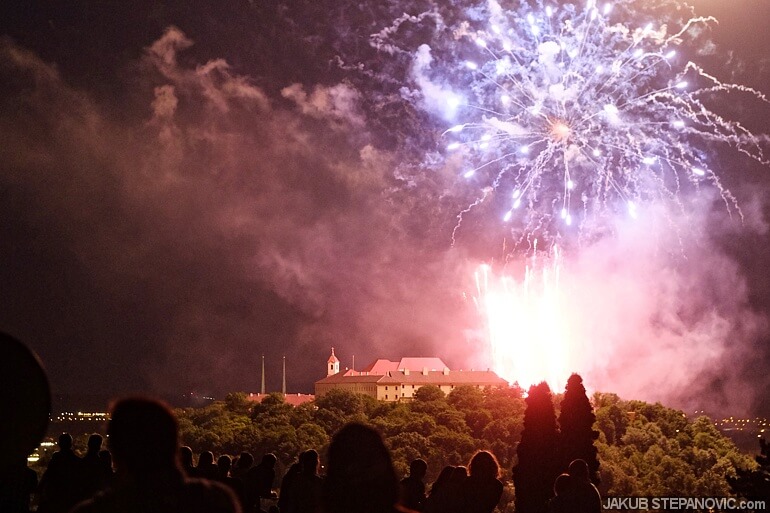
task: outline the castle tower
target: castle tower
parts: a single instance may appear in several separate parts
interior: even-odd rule
[[[339,367],[340,363],[339,359],[335,356],[334,352],[334,348],[332,346],[331,351],[331,355],[328,360],[327,365],[327,376],[330,376],[339,373]]]

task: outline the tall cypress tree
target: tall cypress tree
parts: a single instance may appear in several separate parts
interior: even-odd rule
[[[559,417],[559,421],[563,468],[566,469],[570,462],[576,459],[583,459],[588,465],[590,478],[595,485],[600,482],[598,470],[600,465],[597,455],[597,450],[593,443],[599,437],[599,431],[593,429],[596,418],[592,407],[586,393],[582,378],[577,374],[572,374],[567,383]]]
[[[524,427],[517,450],[518,461],[513,470],[516,506],[517,513],[543,513],[547,511],[547,501],[551,498],[554,481],[561,471],[561,462],[559,446],[559,436],[551,391],[546,382],[531,387],[525,402]]]

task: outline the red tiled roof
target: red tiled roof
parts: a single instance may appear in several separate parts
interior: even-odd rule
[[[436,370],[437,372],[449,367],[439,358],[435,357],[403,357],[398,364],[397,370],[409,369],[411,371],[422,371],[425,367],[430,371]]]
[[[448,366],[439,358],[435,357],[403,357],[400,361],[396,362],[385,359],[377,359],[359,372],[380,375],[384,375],[389,371],[396,371],[406,369],[413,371],[421,371],[426,367],[429,371],[436,370],[442,370]]]
[[[398,362],[394,362],[386,359],[377,359],[368,366],[361,370],[361,372],[372,374],[383,375],[389,371],[393,371],[398,370]]]

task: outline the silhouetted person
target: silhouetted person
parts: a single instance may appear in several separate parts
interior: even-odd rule
[[[20,341],[6,333],[0,332],[0,397],[0,476],[4,475],[5,470],[19,469],[19,462],[28,457],[40,444],[47,431],[51,406],[50,388],[46,374],[36,355]]]
[[[454,466],[448,465],[443,468],[438,477],[431,487],[430,493],[426,501],[426,513],[440,513],[445,511],[448,507],[448,492],[447,494],[449,480],[455,468]]]
[[[247,452],[241,452],[236,462],[231,471],[231,475],[236,478],[240,479],[243,481],[247,472],[250,470],[253,464],[254,460],[253,456]]]
[[[53,454],[47,468],[40,481],[39,490],[39,505],[38,512],[43,513],[61,513],[69,511],[82,498],[82,494],[79,479],[79,475],[81,460],[72,449],[73,440],[71,435],[66,433],[59,436],[58,442],[59,450]]]
[[[98,434],[92,434],[89,438],[87,444],[87,451],[81,460],[80,465],[80,477],[82,493],[80,500],[92,497],[95,493],[106,487],[108,477],[105,471],[103,463],[99,458],[99,454],[103,441],[103,437]]]
[[[244,496],[246,501],[249,506],[255,505],[259,509],[261,498],[268,499],[275,499],[276,497],[272,490],[273,483],[275,479],[275,466],[277,459],[275,455],[271,453],[267,453],[262,458],[261,462],[246,472],[244,479]]]
[[[464,466],[456,466],[453,470],[449,478],[448,484],[446,488],[446,504],[445,509],[440,513],[464,513],[464,506],[466,482],[468,478],[467,468]]]
[[[371,428],[360,424],[353,423],[347,425],[335,434],[329,447],[327,476],[324,482],[323,503],[325,513],[393,513],[398,499],[398,482],[390,455],[379,434]]]
[[[180,463],[182,470],[187,477],[198,477],[198,473],[193,461],[193,453],[192,449],[188,446],[182,446],[179,451],[179,455]]]
[[[217,468],[216,474],[217,480],[224,482],[224,480],[230,477],[230,470],[232,466],[232,462],[231,458],[227,455],[221,455],[217,460],[216,466]]]
[[[503,485],[499,478],[499,465],[493,454],[487,451],[478,451],[472,458],[469,464],[469,476],[465,482],[464,513],[490,513],[497,507],[503,492]]]
[[[554,497],[548,502],[548,509],[549,513],[570,513],[572,510],[572,506],[570,503],[569,494],[572,487],[572,479],[569,474],[564,473],[558,476],[554,483]]]
[[[282,513],[286,513],[289,509],[292,498],[292,490],[294,481],[300,473],[301,469],[301,463],[298,461],[291,465],[289,469],[285,474],[281,482],[278,503],[278,507]]]
[[[110,489],[81,504],[76,508],[75,513],[233,513],[239,513],[240,509],[232,492],[219,483],[185,477],[178,464],[178,430],[176,420],[170,410],[164,404],[153,400],[137,398],[120,400],[113,408],[108,428],[109,442],[117,472],[115,485]]]
[[[321,513],[321,500],[323,480],[317,473],[319,462],[319,458],[318,453],[314,450],[309,450],[302,453],[300,457],[300,470],[292,484],[292,492],[287,513]]]
[[[584,460],[578,459],[571,462],[568,469],[568,473],[571,479],[571,486],[567,496],[573,512],[578,513],[597,513],[601,511],[601,497],[597,489],[590,480],[588,465]]]
[[[231,489],[238,499],[243,509],[243,485],[242,480],[231,477],[232,459],[227,455],[223,455],[218,458],[217,462],[218,474],[217,479]]]
[[[218,475],[218,470],[216,465],[214,462],[214,454],[210,451],[204,451],[199,456],[197,468],[197,477],[214,480],[216,480]]]
[[[28,513],[30,510],[30,498],[32,493],[36,490],[38,482],[37,474],[27,466],[27,459],[22,457],[15,463],[10,463],[0,470],[0,512],[7,513]]]
[[[424,511],[426,498],[424,478],[427,471],[427,463],[421,459],[415,459],[410,464],[410,474],[400,481],[400,503],[407,508],[416,511]]]
[[[18,340],[0,331],[0,406],[0,512],[29,512],[30,496],[38,485],[36,473],[27,467],[27,456],[39,445],[47,430],[51,408],[50,391],[47,377],[39,361],[34,353]]]

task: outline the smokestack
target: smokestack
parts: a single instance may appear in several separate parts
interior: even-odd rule
[[[265,393],[265,361],[264,354],[262,355],[261,370],[261,387],[260,392],[263,396]]]
[[[286,393],[286,363],[285,354],[283,357],[283,370],[282,375],[283,373],[282,382],[282,393],[285,397]]]
[[[351,370],[355,371],[355,355],[352,355],[352,365]]]

